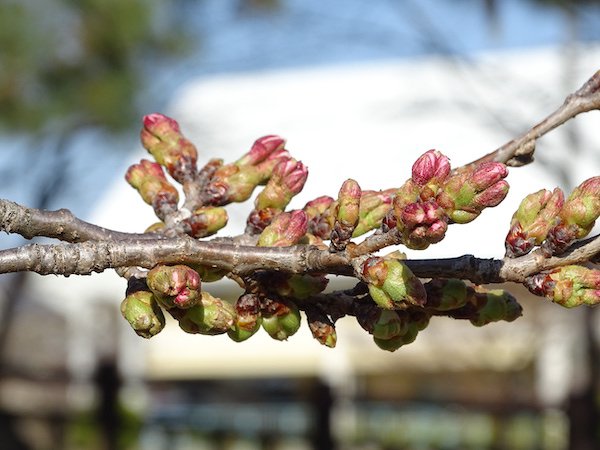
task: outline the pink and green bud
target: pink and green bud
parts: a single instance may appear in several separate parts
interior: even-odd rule
[[[396,216],[396,225],[402,233],[403,242],[408,248],[421,250],[426,248],[431,244],[437,243],[444,238],[447,227],[448,217],[443,209],[433,200],[423,202],[416,202],[408,205],[401,209],[397,208],[397,203],[394,204],[394,213]]]
[[[169,183],[164,174],[162,167],[158,164],[142,159],[139,164],[135,164],[129,167],[125,177],[127,182],[139,192],[144,202],[152,206],[156,214],[159,218],[164,219],[168,214],[177,210],[179,198],[177,189]]]
[[[360,201],[362,193],[361,189],[358,183],[352,179],[348,179],[343,184],[339,192],[338,197],[337,205],[335,209],[335,221],[331,236],[331,243],[334,249],[338,251],[343,251],[350,240],[355,229],[359,222],[360,214]]]
[[[322,239],[329,239],[334,221],[334,214],[335,202],[333,198],[328,196],[321,196],[307,203],[303,209],[306,212],[308,220],[308,232]]]
[[[560,211],[564,202],[564,196],[562,190],[557,188],[552,192],[544,189],[529,195],[522,201],[517,210],[512,217],[510,229],[505,241],[506,253],[507,257],[516,257],[524,255],[530,252],[533,247],[541,245],[546,238],[549,232],[557,223]]]
[[[161,332],[165,325],[165,321],[163,313],[158,304],[152,292],[142,290],[132,293],[125,298],[121,304],[120,310],[123,316],[129,323],[138,336],[149,338]]]
[[[183,309],[190,308],[198,304],[201,298],[200,290],[201,286],[200,276],[196,271],[189,267],[184,265],[176,265],[172,266],[160,265],[148,272],[147,279],[147,284],[161,304],[165,309],[178,308]]]
[[[245,294],[239,297],[234,306],[236,313],[236,318],[232,327],[228,332],[229,337],[236,342],[241,342],[248,339],[257,332],[261,325],[262,321],[260,300],[258,296],[254,294]]]
[[[228,219],[227,211],[221,207],[202,207],[195,210],[189,218],[182,221],[186,227],[186,233],[192,237],[197,238],[202,238],[214,234],[227,225]]]
[[[412,180],[419,188],[419,195],[422,200],[427,200],[434,197],[438,193],[440,186],[448,177],[450,173],[450,163],[448,158],[438,151],[432,149],[423,154],[413,165],[412,170]]]
[[[335,348],[337,341],[337,335],[334,323],[332,321],[322,310],[316,307],[311,307],[306,309],[306,312],[309,328],[314,338],[321,344],[330,348]]]
[[[265,247],[291,246],[298,243],[303,238],[307,231],[307,217],[305,212],[301,210],[296,210],[289,213],[282,213],[275,217],[270,225],[266,227],[259,237],[257,246]]]
[[[145,116],[143,120],[143,128],[141,132],[141,140],[143,145],[159,164],[166,167],[171,176],[180,183],[191,180],[196,176],[196,170],[197,152],[195,146],[183,136],[180,130],[179,125],[176,121],[166,116],[159,113],[154,113]]]
[[[361,196],[359,212],[359,222],[353,233],[353,237],[357,237],[372,230],[380,227],[385,216],[392,208],[392,202],[396,189],[390,189],[383,191],[363,191]]]
[[[294,196],[300,192],[303,188],[308,175],[308,169],[302,163],[291,158],[280,159],[275,167],[267,184],[263,191],[259,193],[255,201],[255,208],[259,210],[267,208],[272,208],[280,210],[284,210]]]
[[[454,223],[467,223],[475,219],[485,208],[496,206],[506,197],[509,187],[507,182],[502,179],[507,176],[508,172],[504,164],[496,162],[486,162],[474,167],[470,167],[461,171],[447,179],[436,198],[438,204],[443,208]]]
[[[236,165],[241,166],[250,165],[252,166],[262,162],[274,153],[285,148],[286,140],[276,135],[268,135],[260,138],[255,141],[250,149],[246,154],[236,161]]]
[[[462,280],[456,279],[434,279],[425,284],[427,296],[427,301],[425,306],[439,311],[447,311],[457,309],[463,307],[469,300],[469,294],[467,286]]]
[[[298,307],[292,302],[285,300],[264,299],[262,310],[262,328],[274,339],[282,341],[287,339],[298,331],[301,323],[301,317]]]
[[[493,322],[502,321],[512,322],[522,315],[522,308],[515,298],[509,293],[503,290],[499,289],[482,292],[476,292],[474,300],[477,309],[474,315],[470,318],[470,322],[476,326],[483,326]]]
[[[363,280],[368,283],[369,292],[374,301],[382,308],[389,309],[404,309],[409,306],[421,306],[425,304],[426,300],[426,293],[422,283],[410,270],[404,263],[397,259],[393,258],[371,257],[366,260],[362,265],[361,274]]]
[[[267,226],[270,225],[274,218],[282,212],[280,209],[270,208],[266,208],[258,210],[254,208],[250,213],[247,219],[245,233],[252,235],[256,235],[262,233]]]
[[[560,214],[560,222],[548,233],[547,240],[542,247],[546,255],[559,254],[563,253],[570,245],[575,240],[587,236],[592,229],[597,219],[600,215],[600,177],[594,177],[585,181],[574,190],[564,204]]]
[[[213,296],[206,292],[202,292],[200,303],[188,309],[172,309],[168,311],[178,320],[181,329],[187,333],[209,335],[215,335],[227,333],[234,325],[236,318],[236,312],[233,306],[229,303]]]
[[[558,268],[546,273],[537,274],[528,278],[526,284],[529,290],[536,295],[543,296],[562,306],[569,308],[582,305],[587,305],[592,306],[600,303],[600,270],[586,268],[582,266],[571,265]]]

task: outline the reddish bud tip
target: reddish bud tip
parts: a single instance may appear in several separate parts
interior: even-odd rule
[[[431,149],[418,158],[412,167],[412,178],[415,183],[420,186],[423,186],[434,179],[438,182],[444,181],[450,173],[450,164],[448,158],[437,150]]]

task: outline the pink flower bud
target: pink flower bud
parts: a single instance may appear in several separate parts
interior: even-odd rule
[[[442,182],[447,178],[450,172],[450,166],[449,159],[438,151],[433,149],[428,151],[418,158],[412,167],[412,178],[415,183],[420,186],[423,186],[432,181],[437,183]]]
[[[348,179],[343,184],[339,192],[337,204],[335,211],[336,216],[333,230],[331,234],[331,242],[333,249],[340,251],[344,250],[350,239],[359,221],[360,200],[362,192],[358,183],[352,179]]]
[[[469,178],[469,182],[478,193],[488,188],[507,176],[508,175],[508,171],[505,165],[499,162],[486,162],[477,166]]]
[[[308,218],[308,233],[309,233],[321,239],[329,239],[334,221],[334,212],[335,204],[334,199],[328,196],[321,196],[307,203],[303,209],[306,213]]]
[[[263,161],[275,152],[285,149],[286,140],[276,135],[267,135],[256,140],[248,153],[241,157],[236,163],[238,165],[255,165]]]
[[[301,210],[296,210],[290,213],[281,213],[273,219],[272,223],[268,226],[265,229],[261,234],[258,241],[258,246],[268,247],[283,246],[291,246],[297,244],[307,232],[307,227],[308,221],[306,213]]]
[[[195,146],[182,135],[178,123],[174,120],[159,113],[155,113],[144,116],[143,123],[144,127],[141,132],[141,140],[143,145],[152,155],[158,163],[166,167],[171,176],[180,183],[194,178],[196,174],[196,168],[197,152]]]
[[[448,178],[437,195],[435,200],[446,212],[451,220],[456,223],[467,223],[473,220],[487,207],[497,206],[506,196],[509,186],[503,179],[508,173],[504,164],[493,162],[487,162],[474,167],[469,167]]]
[[[159,265],[154,268],[148,273],[147,280],[148,286],[152,291],[163,306],[168,309],[175,307],[183,309],[189,308],[197,304],[200,300],[200,277],[198,273],[189,267],[184,265],[177,265],[173,266]]]
[[[284,158],[279,160],[273,171],[265,189],[258,195],[255,201],[255,208],[259,210],[268,208],[272,208],[282,210],[288,205],[292,198],[302,190],[308,175],[308,170],[302,163],[291,158]]]
[[[447,227],[448,217],[443,209],[433,200],[425,202],[416,202],[408,205],[399,211],[395,207],[394,211],[397,215],[397,227],[401,230],[403,238],[403,242],[408,248],[415,249],[425,249],[431,244],[439,242],[444,238]]]

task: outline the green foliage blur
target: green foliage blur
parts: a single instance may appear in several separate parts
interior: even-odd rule
[[[177,27],[165,26],[163,10],[171,3],[154,0],[8,0],[0,3],[0,128],[12,131],[37,131],[58,121],[83,126],[102,126],[113,132],[131,125],[136,116],[135,99],[142,82],[141,71],[142,63],[157,57],[172,55],[182,51],[184,39]]]

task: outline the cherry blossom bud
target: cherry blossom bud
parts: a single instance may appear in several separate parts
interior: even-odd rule
[[[156,214],[159,218],[164,219],[166,215],[177,210],[177,206],[179,198],[177,189],[168,182],[160,165],[144,159],[142,159],[139,164],[135,164],[129,167],[125,177],[127,182],[139,192],[143,200],[148,204],[152,206]]]
[[[600,303],[600,270],[586,268],[586,267],[574,265],[570,265],[557,268],[549,272],[537,274],[532,276],[527,279],[526,285],[530,291],[536,295],[545,296],[560,305],[569,308],[586,304],[592,306]]]
[[[359,222],[353,233],[353,237],[359,236],[369,231],[380,227],[385,216],[392,208],[392,204],[395,188],[383,191],[363,191],[361,196],[359,212]]]
[[[399,311],[380,309],[380,313],[378,319],[373,325],[372,334],[375,338],[386,340],[399,336],[404,335],[408,329],[409,317],[404,311]]]
[[[505,241],[506,253],[508,257],[517,257],[527,254],[535,245],[540,246],[545,239],[548,233],[557,223],[559,214],[564,202],[564,196],[562,190],[557,188],[552,192],[544,189],[528,195],[521,203],[511,219],[511,224],[510,229]]]
[[[424,285],[427,293],[427,300],[426,307],[434,309],[438,311],[447,311],[456,309],[464,306],[468,300],[468,293],[467,286],[462,280],[456,279],[434,279]]]
[[[547,256],[559,254],[563,253],[570,245],[573,241],[584,237],[590,232],[594,225],[596,220],[600,215],[600,177],[594,177],[585,181],[573,191],[567,200],[566,200],[560,213],[560,219],[557,225],[548,233],[547,240],[543,243],[542,248],[544,252]]]
[[[447,179],[436,198],[437,202],[446,212],[451,220],[456,223],[467,223],[473,220],[487,207],[497,206],[505,197],[508,192],[509,186],[503,179],[507,176],[508,172],[504,164],[496,162],[486,162],[474,167],[465,169]]]
[[[196,166],[197,154],[195,146],[182,135],[178,123],[174,120],[166,116],[159,113],[154,113],[145,116],[143,120],[143,128],[141,132],[141,138],[143,146],[149,151],[158,163],[165,167],[173,178],[181,183],[188,181],[194,178],[197,170]]]
[[[390,337],[383,337],[373,334],[373,340],[378,347],[384,350],[392,352],[407,344],[414,342],[420,330],[420,324],[416,322],[407,322],[401,333],[395,334],[391,334]],[[398,312],[398,314],[401,318],[402,315],[407,316],[408,312]]]
[[[335,348],[337,341],[337,335],[334,324],[331,320],[320,308],[314,307],[309,307],[305,310],[309,327],[314,338],[320,343],[330,348]]]
[[[228,219],[227,211],[221,207],[202,207],[195,210],[189,218],[183,220],[183,222],[188,228],[186,231],[191,237],[198,238],[209,236],[226,226]]]
[[[307,203],[303,209],[306,212],[308,220],[308,232],[322,239],[329,239],[334,221],[334,216],[333,212],[335,205],[334,199],[328,196],[321,196]]]
[[[232,328],[228,332],[229,337],[236,342],[241,342],[251,337],[260,328],[262,321],[260,300],[258,295],[246,293],[238,298],[234,306],[237,315]]]
[[[236,318],[236,312],[232,305],[227,302],[213,296],[206,292],[202,292],[200,303],[188,309],[172,309],[168,311],[179,321],[180,328],[187,333],[195,334],[212,335],[223,334],[231,330],[234,325]]]
[[[470,318],[470,322],[474,325],[479,327],[494,322],[502,320],[510,323],[522,315],[522,308],[514,297],[504,290],[499,289],[482,292],[477,292],[474,299],[477,309],[476,313]]]
[[[259,210],[253,209],[250,213],[247,219],[245,233],[252,235],[260,234],[272,222],[273,218],[281,213],[281,209],[271,208],[264,208]]]
[[[200,302],[200,290],[201,284],[199,274],[190,267],[183,265],[165,266],[167,265],[158,265],[149,272],[147,276],[147,284],[162,305],[165,309],[178,308],[185,309],[194,306]]]
[[[302,163],[291,158],[281,159],[274,168],[270,178],[264,190],[260,192],[255,201],[255,208],[258,210],[269,208],[284,210],[294,196],[302,190],[308,175],[308,169]]]
[[[282,213],[275,217],[270,225],[266,227],[259,237],[258,242],[258,246],[266,247],[289,246],[297,244],[303,237],[306,233],[307,229],[307,217],[305,212],[301,210],[296,210],[289,213]]]
[[[274,339],[282,341],[296,333],[300,327],[301,319],[300,313],[296,305],[292,302],[285,300],[277,300],[266,298],[263,299],[262,314],[263,319],[262,324],[263,329]]]
[[[165,321],[163,313],[152,293],[152,292],[141,290],[128,295],[123,301],[120,308],[123,316],[138,335],[145,338],[149,338],[159,333],[165,327]]]
[[[431,244],[437,243],[444,238],[447,227],[448,217],[443,209],[432,199],[425,202],[418,202],[412,203],[402,208],[398,208],[398,203],[394,200],[394,213],[396,216],[396,223],[402,234],[403,238],[403,242],[408,248],[415,249],[425,249]]]
[[[412,179],[420,189],[422,191],[431,191],[429,192],[422,192],[422,196],[424,200],[432,197],[436,195],[440,186],[450,174],[450,166],[449,159],[438,151],[432,149],[423,154],[413,165],[412,170]]]
[[[381,307],[387,309],[402,309],[410,305],[422,306],[426,300],[426,292],[421,282],[410,270],[406,265],[397,259],[393,258],[371,257],[366,260],[362,265],[362,277],[368,284],[370,294],[374,301]]]
[[[331,243],[333,248],[338,251],[343,251],[351,238],[355,228],[358,224],[359,220],[360,201],[362,192],[358,183],[352,179],[348,179],[343,184],[339,192],[337,204],[335,211],[335,220],[334,227],[331,234]]]
[[[276,151],[284,149],[286,142],[286,140],[276,135],[268,135],[260,138],[255,141],[248,153],[241,157],[236,163],[238,166],[249,165],[255,165],[265,160]]]

